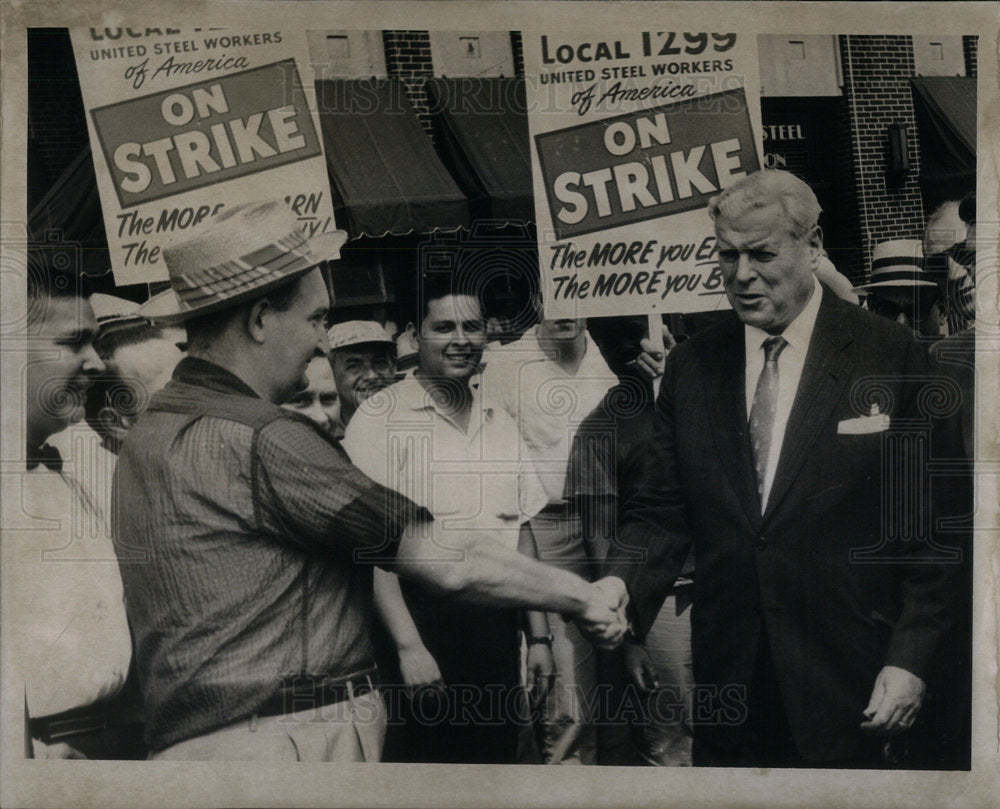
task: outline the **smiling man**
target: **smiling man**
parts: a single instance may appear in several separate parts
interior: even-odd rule
[[[810,187],[788,172],[762,171],[741,180],[711,201],[722,275],[734,316],[680,344],[668,355],[641,489],[628,503],[605,571],[625,578],[633,599],[635,635],[645,635],[693,547],[697,568],[691,624],[696,713],[694,765],[882,767],[885,738],[907,732],[918,717],[940,644],[952,622],[962,534],[939,534],[944,509],[963,502],[956,477],[930,482],[925,457],[914,456],[914,447],[926,440],[929,453],[948,452],[958,433],[922,405],[933,376],[925,352],[908,330],[840,300],[821,287],[814,275],[821,253],[820,208]],[[889,513],[906,522],[909,531],[885,520]],[[913,487],[929,496],[911,498]]]
[[[329,359],[337,389],[340,396],[340,430],[342,434],[362,402],[378,391],[394,382],[396,377],[395,356],[395,345],[380,324],[374,321],[354,320],[336,324],[330,328],[328,334],[331,350]]]
[[[343,443],[353,462],[370,477],[426,507],[437,520],[484,531],[507,546],[534,555],[535,548],[526,523],[547,501],[513,418],[483,397],[478,376],[487,334],[480,300],[454,287],[455,278],[446,274],[423,282],[419,297],[423,307],[415,319],[419,363],[414,373],[363,403],[349,426]],[[519,613],[515,610],[464,604],[406,584],[401,592],[394,575],[377,573],[375,582],[376,605],[395,646],[395,658],[384,666],[392,684],[411,688],[443,681],[447,721],[431,724],[421,720],[419,701],[407,716],[400,740],[400,760],[460,763],[517,763],[519,725],[527,719],[527,705],[520,705]],[[543,688],[552,672],[549,627],[544,612],[528,614],[529,674]]]
[[[88,451],[97,448],[97,437],[88,429],[90,439],[68,441],[58,449],[48,442],[83,418],[86,393],[105,366],[93,347],[98,328],[92,307],[81,291],[80,280],[42,261],[37,278],[28,279],[28,342],[25,398],[27,451],[25,475],[7,478],[20,483],[21,491],[10,498],[19,504],[24,525],[5,534],[8,560],[17,571],[5,600],[15,618],[9,624],[18,628],[15,657],[22,668],[28,724],[28,755],[37,758],[126,758],[133,752],[117,721],[114,699],[122,690],[129,667],[132,650],[123,597],[123,589],[110,536],[104,491],[95,491],[79,473],[96,474],[99,467]]]
[[[38,284],[29,290],[29,326],[31,333],[26,379],[28,446],[31,451],[43,446],[48,438],[83,418],[87,392],[105,366],[94,348],[98,327],[92,307],[79,290],[79,279],[72,278],[60,283],[56,281],[46,282],[48,289],[40,289]]]
[[[559,608],[584,624],[600,642],[612,644],[621,637],[621,582],[591,585],[573,576],[552,577],[551,570],[469,530],[447,530],[423,509],[375,483],[351,465],[339,444],[316,424],[279,406],[308,386],[308,364],[330,350],[324,322],[331,301],[320,267],[347,238],[341,231],[307,239],[287,205],[279,201],[239,204],[225,210],[163,254],[187,333],[189,353],[125,438],[115,476],[115,546],[142,555],[142,563],[121,565],[147,719],[146,735],[152,758],[174,759],[371,761],[379,758],[385,730],[385,708],[375,686],[370,627],[371,565],[380,564],[443,591],[496,606]],[[453,549],[465,561],[456,565],[442,547]]]

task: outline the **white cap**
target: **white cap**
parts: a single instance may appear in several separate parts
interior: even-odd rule
[[[102,293],[94,293],[89,299],[99,326],[102,331],[117,324],[138,322],[142,319],[138,314],[139,304],[119,297]]]
[[[156,325],[163,319],[173,320],[180,310],[180,304],[176,294],[171,287],[153,296],[138,308],[138,314]]]
[[[380,324],[374,321],[354,320],[336,324],[329,329],[328,334],[331,350],[360,344],[377,343],[395,345]]]

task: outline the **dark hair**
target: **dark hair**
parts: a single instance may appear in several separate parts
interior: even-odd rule
[[[647,336],[648,318],[643,314],[633,316],[617,316],[589,318],[587,322],[588,332],[593,339],[612,372],[621,377],[626,373],[630,362],[636,359],[640,352],[640,341]]]
[[[961,200],[958,207],[958,214],[960,219],[966,224],[973,224],[976,220],[976,198],[975,194],[971,194]]]
[[[482,311],[482,302],[477,289],[471,285],[461,283],[461,274],[450,271],[429,271],[421,274],[419,288],[415,297],[415,304],[413,312],[413,320],[418,332],[428,312],[429,303],[451,295],[463,295],[472,297],[477,300]]]

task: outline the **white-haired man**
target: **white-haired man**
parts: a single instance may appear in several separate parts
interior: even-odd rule
[[[645,634],[693,546],[696,565],[692,633],[695,765],[748,766],[881,766],[884,738],[907,731],[918,716],[939,646],[953,619],[961,534],[941,536],[938,518],[963,482],[953,476],[930,483],[921,449],[937,453],[958,436],[926,406],[925,387],[934,381],[926,354],[910,331],[840,300],[820,286],[814,275],[821,254],[820,209],[811,188],[788,172],[763,171],[740,180],[710,202],[724,283],[734,316],[678,345],[667,359],[642,486],[628,504],[605,572],[624,577],[632,597],[635,634]]]

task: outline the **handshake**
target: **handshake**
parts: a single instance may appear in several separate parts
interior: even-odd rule
[[[572,617],[577,626],[593,645],[602,649],[613,649],[621,643],[628,628],[625,612],[629,599],[624,582],[619,577],[607,576],[590,585],[591,595],[587,606],[583,612]]]

